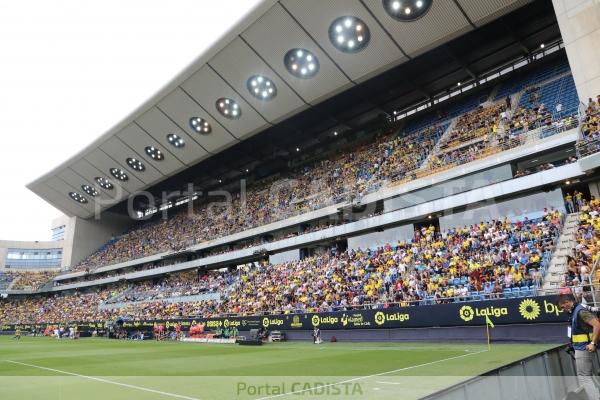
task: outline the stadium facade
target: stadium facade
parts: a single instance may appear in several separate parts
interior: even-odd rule
[[[557,290],[567,269],[566,256],[576,234],[579,213],[600,197],[599,156],[595,106],[589,106],[600,94],[600,74],[594,40],[600,29],[600,5],[592,1],[465,0],[400,2],[372,0],[314,2],[266,0],[261,3],[193,63],[144,104],[72,158],[28,185],[29,189],[66,214],[53,225],[65,232],[61,245],[49,244],[43,246],[62,249],[61,272],[36,286],[38,296],[120,287],[118,295],[102,299],[99,310],[128,308],[128,302],[145,302],[135,287],[179,273],[226,269],[231,276],[246,265],[276,265],[351,252],[374,251],[391,242],[394,251],[415,239],[415,230],[427,238],[431,226],[443,241],[463,227],[492,221],[520,227],[524,219],[542,225],[555,218],[560,229],[544,233],[544,241],[519,239],[518,246],[538,246],[532,253],[542,259],[533,263],[526,262],[529,284],[501,291],[501,298],[526,298]],[[227,289],[203,290],[188,294],[175,291],[165,301],[173,303],[222,301],[231,294]],[[453,291],[471,284],[471,265],[464,274],[449,274]],[[460,301],[489,299],[482,288],[472,289]],[[429,306],[436,301],[430,292],[419,299]],[[185,318],[185,310],[171,315]],[[588,270],[587,283],[596,277]],[[368,153],[365,164],[356,161]]]

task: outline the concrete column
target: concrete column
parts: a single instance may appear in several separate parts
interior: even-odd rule
[[[600,182],[591,182],[593,183],[589,183],[589,187],[590,193],[591,196],[595,196],[596,199],[600,199]]]
[[[553,4],[564,43],[579,97],[583,103],[587,104],[588,98],[595,98],[600,92],[600,0],[553,0]]]
[[[0,270],[1,270],[5,269],[6,265],[6,261],[8,250],[8,248],[4,247],[0,247]]]

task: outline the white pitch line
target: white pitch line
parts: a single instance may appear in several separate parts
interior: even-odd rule
[[[486,352],[488,350],[481,350],[481,351],[465,354],[458,356],[451,357],[417,365],[415,365],[398,369],[370,375],[354,378],[343,381],[338,382],[307,389],[300,390],[271,396],[263,397],[255,400],[264,400],[297,394],[333,386],[370,378],[413,369],[435,364],[438,363],[461,358],[478,354]]]
[[[143,391],[157,394],[169,397],[177,398],[187,400],[200,400],[200,399],[156,390],[134,385],[127,384],[96,377],[83,375],[61,370],[39,366],[11,360],[3,360],[7,362],[30,367],[64,374],[106,383],[124,387]]]

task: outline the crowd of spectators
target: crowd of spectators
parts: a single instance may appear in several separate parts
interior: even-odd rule
[[[553,117],[551,112],[546,108],[544,104],[542,104],[529,108],[525,108],[521,107],[514,111],[513,112],[511,117],[506,126],[507,131],[511,134],[517,134],[526,132],[530,130],[539,128],[543,126],[551,126],[553,122]]]
[[[0,300],[0,320],[4,323],[39,323],[48,322],[65,323],[71,321],[101,321],[108,317],[106,313],[99,311],[98,305],[119,291],[123,289],[122,285],[107,289],[98,289],[85,293],[80,293],[65,295],[43,295],[23,297],[16,299],[9,298],[4,300]]]
[[[586,114],[583,123],[582,121],[581,132],[584,139],[592,139],[590,138],[598,139],[600,132],[600,95],[598,95],[596,100],[589,98],[586,110]]]
[[[368,304],[418,302],[429,299],[437,303],[452,301],[457,297],[468,298],[473,291],[484,291],[486,285],[498,293],[507,288],[526,287],[539,283],[541,277],[538,272],[542,255],[551,249],[560,227],[560,214],[553,209],[539,221],[493,221],[450,230],[441,233],[432,226],[417,231],[412,242],[399,242],[394,246],[387,245],[374,251],[351,250],[338,256],[325,256],[273,266],[259,267],[243,272],[238,286],[223,304],[227,308],[220,310],[237,313],[252,314],[274,310],[285,312],[326,311]]]
[[[390,132],[352,150],[303,165],[285,176],[273,176],[253,184],[244,195],[236,194],[229,204],[199,203],[193,213],[183,210],[167,219],[143,225],[124,234],[112,241],[78,265],[73,270],[91,270],[99,267],[185,247],[259,226],[344,201],[348,201],[386,185],[417,178],[421,169],[423,175],[469,162],[521,144],[516,138],[516,134],[539,125],[540,121],[552,124],[552,116],[543,105],[536,104],[530,109],[520,108],[514,111],[510,119],[506,117],[508,102],[502,101],[482,106],[459,117],[455,126],[442,141],[436,154],[430,154],[448,125],[434,124],[404,136]],[[504,136],[498,137],[502,126]],[[426,168],[421,168],[427,159]]]
[[[113,301],[108,301],[107,304],[118,302],[133,302],[159,300],[167,298],[190,296],[206,293],[211,293],[224,292],[225,288],[233,284],[238,275],[227,272],[212,271],[201,274],[198,270],[194,270],[169,275],[154,281],[147,281],[136,285],[122,296],[115,297]]]
[[[393,306],[466,300],[476,293],[489,298],[500,296],[505,289],[532,287],[541,282],[540,262],[550,253],[560,229],[561,215],[557,210],[548,210],[537,220],[522,219],[512,222],[506,218],[452,229],[441,232],[432,225],[416,230],[413,239],[369,250],[350,250],[338,254],[329,253],[276,265],[249,264],[235,271],[215,272],[199,275],[196,271],[174,274],[161,280],[137,283],[131,288],[123,284],[85,294],[44,296],[0,302],[0,316],[4,321],[55,322],[104,320],[119,317],[140,319],[230,315],[251,315],[272,312],[285,313],[340,310],[383,304]],[[220,300],[177,302],[165,301],[169,297],[191,295],[208,291],[219,292]],[[112,298],[129,302],[125,307],[99,310],[98,305]]]
[[[452,148],[463,145],[468,142],[478,139],[488,141],[490,135],[497,133],[501,115],[506,109],[506,102],[499,102],[488,106],[480,106],[477,110],[465,114],[459,118],[454,128],[440,143],[440,149],[446,151]]]
[[[579,159],[575,156],[568,156],[564,161],[545,162],[533,167],[517,169],[514,174],[514,178],[517,178],[529,175],[535,173],[552,169],[558,166],[567,165],[575,162]]]
[[[584,118],[581,125],[581,137],[577,144],[578,149],[580,156],[585,156],[600,151],[600,94],[596,99],[589,98]]]
[[[41,272],[24,272],[16,274],[16,280],[12,283],[11,290],[30,290],[35,291],[47,283],[57,272],[51,271],[43,271]]]
[[[229,204],[201,204],[191,214],[185,209],[167,219],[143,225],[124,234],[108,243],[77,266],[73,270],[92,270],[100,266],[114,264],[199,243],[245,230],[354,198],[370,191],[383,184],[411,178],[411,172],[415,171],[428,154],[443,131],[443,127],[435,125],[423,129],[404,137],[389,133],[352,151],[305,166],[286,177],[273,177],[259,182],[249,188],[242,198],[238,192]]]
[[[548,121],[552,124],[552,116],[544,106],[536,103],[529,109],[519,108],[507,119],[508,102],[501,101],[490,105],[482,106],[459,117],[456,124],[439,145],[435,154],[431,154],[448,125],[434,124],[404,136],[390,132],[356,148],[321,160],[308,163],[285,176],[272,176],[255,183],[242,195],[238,192],[229,203],[208,203],[209,199],[200,200],[191,214],[186,208],[168,218],[143,224],[113,239],[72,269],[74,271],[92,271],[97,268],[168,251],[174,252],[193,245],[263,225],[343,201],[348,201],[387,185],[412,179],[479,159],[503,150],[522,144],[518,134]],[[225,246],[203,254],[203,256],[214,255],[258,245],[265,242],[263,238],[229,246]],[[589,99],[590,122],[587,126],[598,126],[598,102]],[[522,176],[533,171],[517,171],[517,176]],[[545,164],[537,169],[551,168],[553,164]],[[97,279],[97,276],[89,275],[82,280]],[[533,89],[525,95],[534,96],[537,90]],[[555,123],[567,124],[565,118]],[[289,233],[287,237],[301,234]],[[103,276],[115,276],[115,272]],[[152,264],[142,269],[153,268]]]
[[[430,158],[427,168],[432,172],[436,172],[442,169],[446,169],[474,161],[492,154],[498,151],[496,148],[491,147],[490,148],[486,142],[478,142],[467,146],[456,148],[440,154],[433,154]]]

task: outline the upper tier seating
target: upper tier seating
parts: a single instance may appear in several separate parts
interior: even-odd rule
[[[570,67],[567,61],[562,59],[534,69],[530,71],[507,81],[501,85],[496,94],[494,100],[502,100],[508,96],[524,90],[528,87],[535,86],[566,73],[570,72]]]
[[[521,98],[519,102],[519,107],[530,109],[542,104],[552,113],[556,113],[556,106],[559,102],[562,106],[562,115],[568,115],[577,114],[579,102],[574,81],[573,76],[569,74],[540,86],[533,86],[528,89]]]
[[[42,287],[46,283],[53,277],[56,273],[52,271],[45,271],[41,272],[24,272],[18,273],[12,286],[11,290],[30,290],[35,291]]]

